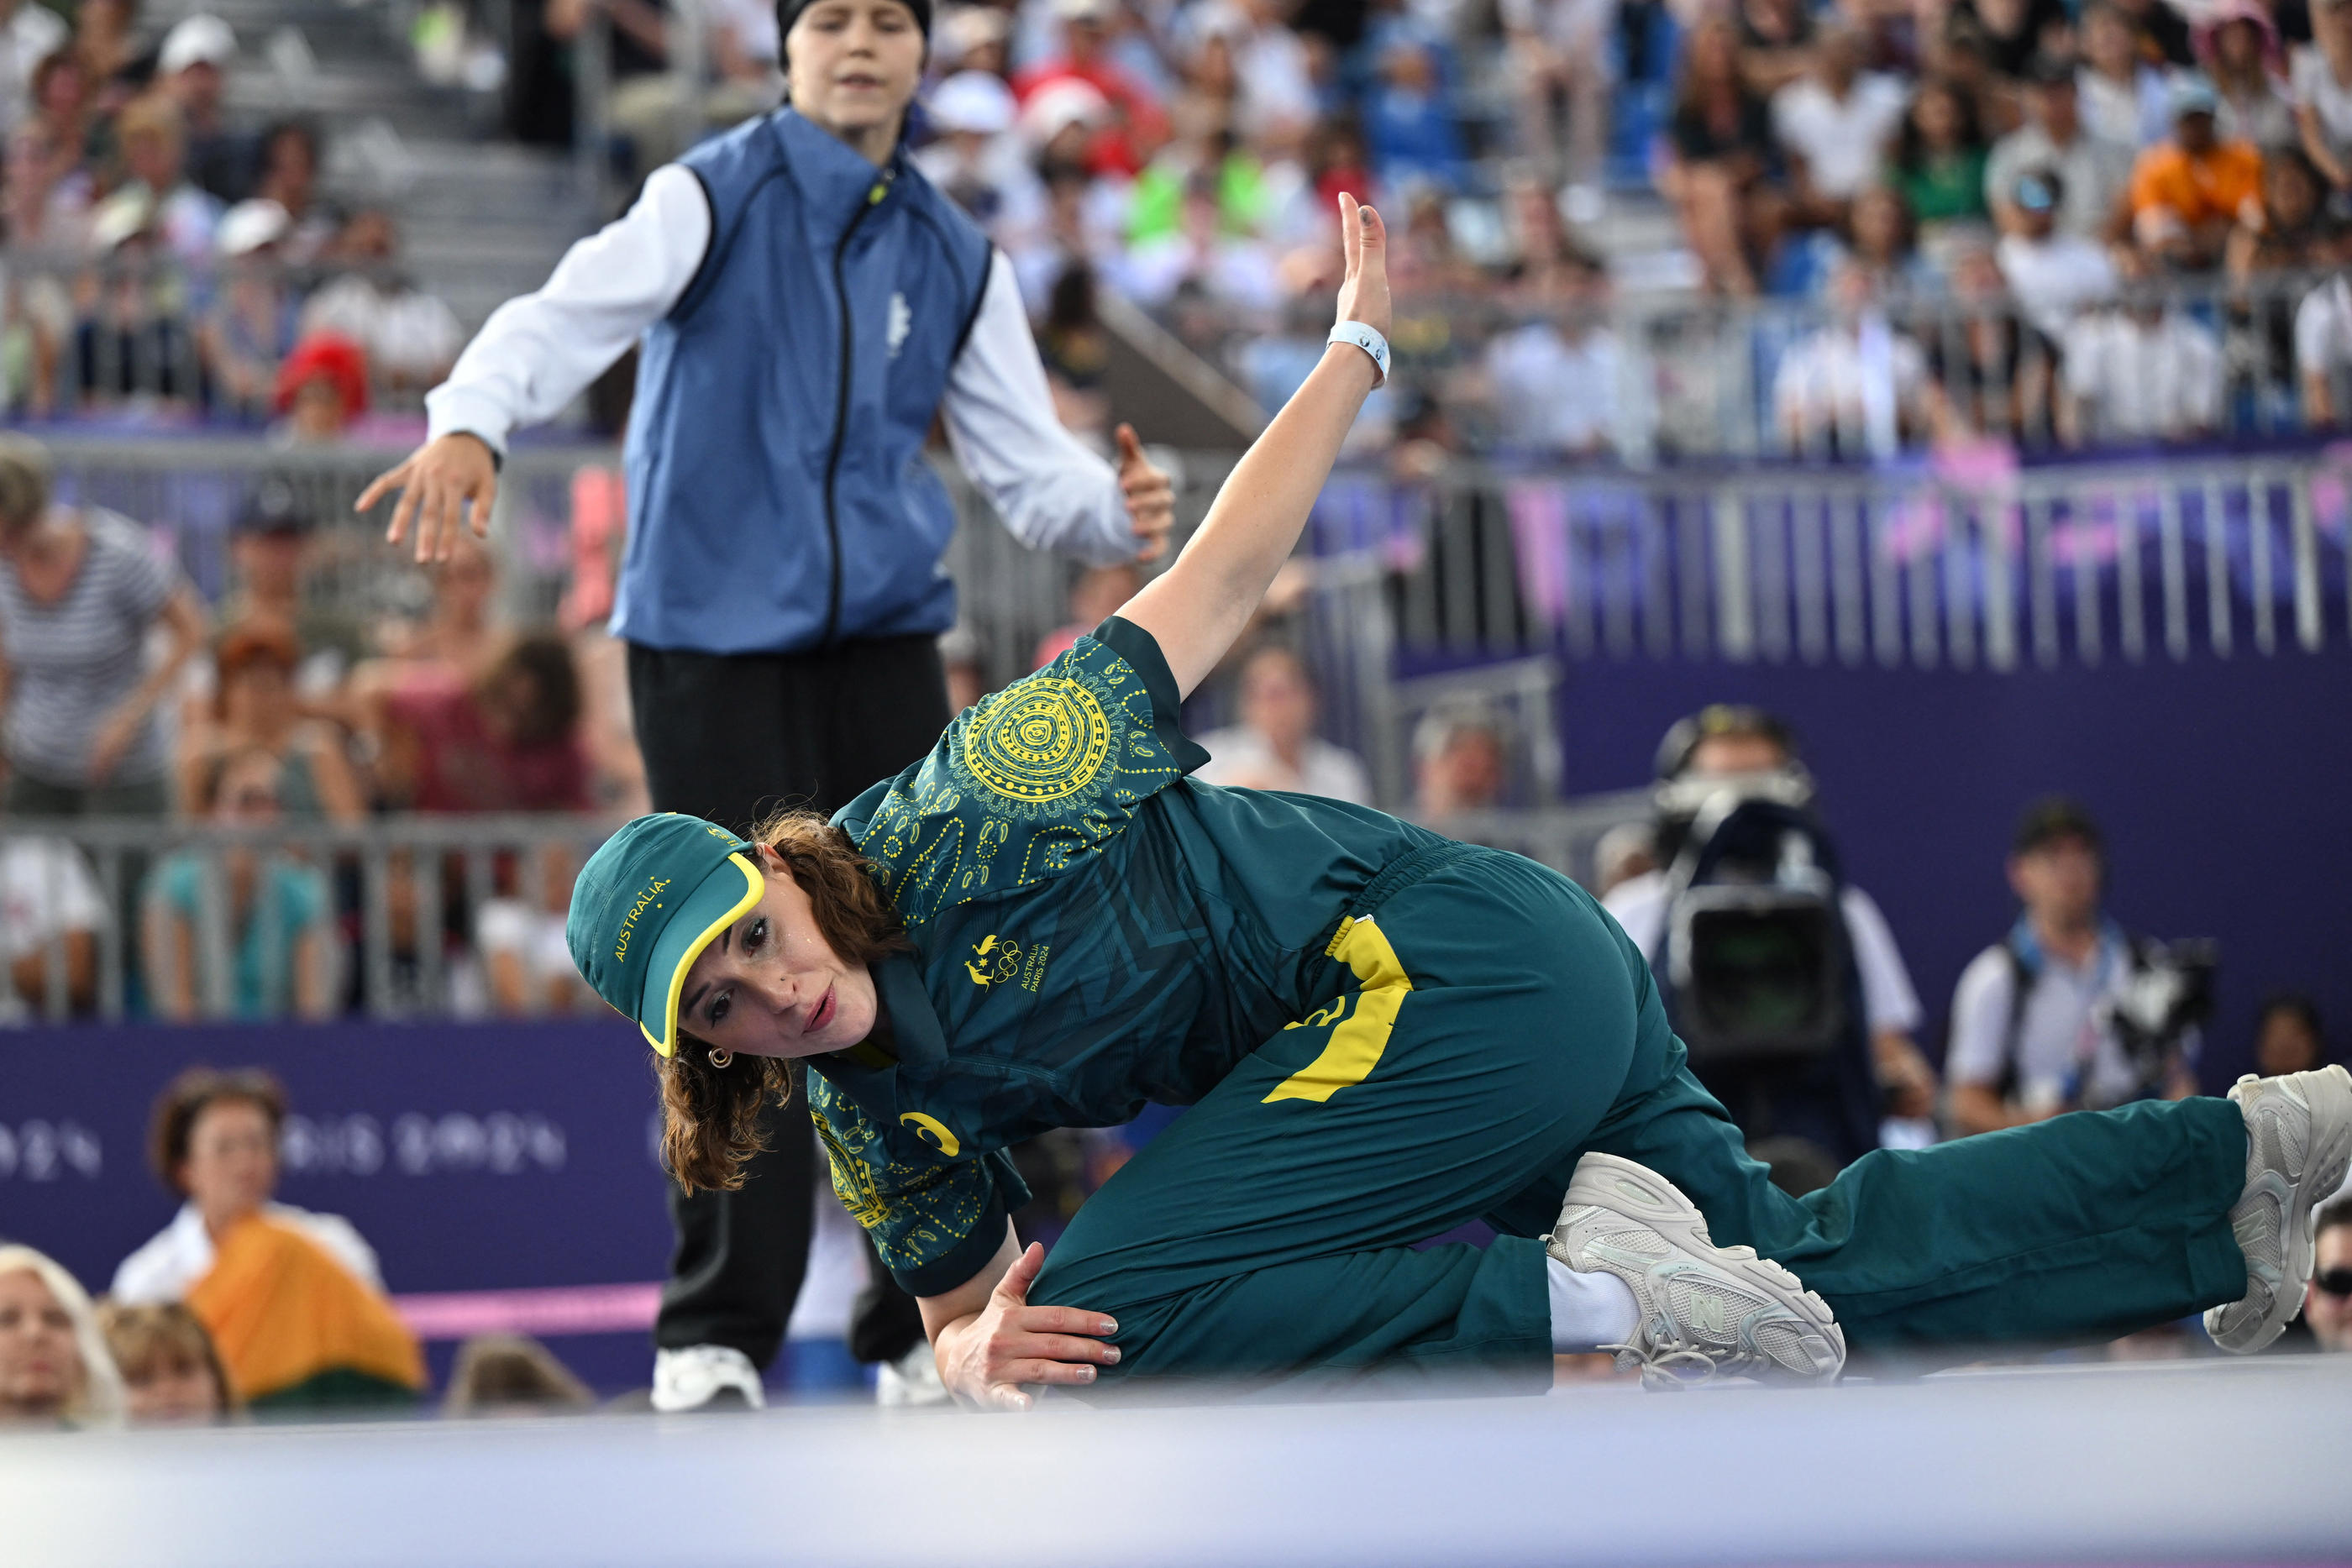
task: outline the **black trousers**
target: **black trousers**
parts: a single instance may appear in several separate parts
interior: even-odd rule
[[[721,655],[629,645],[628,670],[635,724],[655,809],[695,814],[743,832],[775,808],[795,806],[829,813],[879,779],[899,771],[929,751],[948,722],[943,671],[931,637],[919,636],[846,643],[830,650],[796,654]],[[740,1189],[686,1194],[673,1184],[669,1197],[677,1244],[653,1337],[661,1349],[711,1343],[735,1347],[763,1369],[774,1360],[805,1272],[819,1162],[802,1107],[770,1108],[764,1153],[752,1159]],[[868,1254],[873,1284],[861,1299],[850,1342],[863,1360],[894,1358],[923,1336],[919,1312]]]

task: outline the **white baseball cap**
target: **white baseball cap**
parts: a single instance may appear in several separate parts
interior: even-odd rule
[[[929,100],[929,117],[941,131],[995,135],[1009,130],[1014,122],[1017,109],[1012,92],[1001,79],[986,72],[974,70],[954,73],[940,83]]]
[[[158,56],[157,71],[168,77],[199,62],[222,67],[233,59],[237,50],[235,36],[229,25],[217,16],[200,12],[184,18],[168,32]]]
[[[1108,99],[1096,88],[1082,79],[1068,78],[1052,81],[1037,89],[1021,111],[1021,127],[1027,139],[1042,148],[1073,122],[1092,126],[1101,124],[1109,114]]]
[[[223,257],[236,258],[283,239],[291,225],[290,214],[281,204],[270,198],[253,198],[239,203],[225,213],[215,234],[216,246]]]

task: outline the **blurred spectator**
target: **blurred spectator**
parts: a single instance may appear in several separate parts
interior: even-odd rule
[[[2352,285],[2340,270],[2305,297],[2298,307],[2294,322],[2294,359],[2305,423],[2320,428],[2338,422],[2344,405],[2338,394],[2346,371],[2352,371]]]
[[[307,705],[329,706],[366,651],[366,636],[358,620],[341,609],[305,593],[305,579],[313,560],[316,522],[287,480],[273,477],[262,480],[236,521],[229,554],[235,574],[230,597],[220,606],[219,620],[230,626],[248,619],[275,621],[292,627],[302,659],[295,676],[296,695]]]
[[[1143,587],[1141,571],[1131,561],[1083,569],[1069,592],[1069,622],[1042,638],[1031,654],[1031,669],[1041,669],[1074,647],[1080,635],[1091,635],[1103,620],[1116,613]]]
[[[1540,180],[1550,188],[1565,183],[1598,193],[1610,131],[1613,70],[1611,40],[1618,8],[1613,0],[1500,0],[1497,7],[1504,32],[1504,69],[1516,110],[1519,152],[1534,162]],[[1564,135],[1554,132],[1562,120]]]
[[[1769,256],[1777,240],[1782,204],[1764,179],[1774,147],[1767,102],[1749,89],[1741,74],[1734,30],[1721,18],[1707,18],[1695,26],[1685,43],[1668,132],[1670,154],[1660,172],[1660,188],[1678,212],[1684,232],[1704,267],[1709,288],[1742,298],[1756,295],[1757,259]]]
[[[0,654],[5,658],[6,810],[13,816],[160,815],[168,808],[167,758],[153,710],[204,637],[205,613],[192,589],[131,520],[94,507],[69,508],[52,502],[47,453],[26,437],[0,436]],[[152,630],[162,627],[167,651],[149,668],[145,655]]]
[[[60,1265],[30,1247],[0,1244],[0,1427],[12,1424],[106,1426],[120,1423],[127,1406],[121,1378],[109,1354],[89,1296]]]
[[[2172,83],[2170,101],[2174,123],[2171,139],[2144,151],[2137,160],[2129,193],[2135,235],[2140,246],[2152,256],[2183,268],[2201,271],[2220,264],[2230,231],[2241,222],[2259,222],[2262,157],[2252,144],[2221,141],[2217,131],[2216,99],[2210,82],[2186,73]]]
[[[143,192],[152,205],[152,225],[170,254],[184,266],[198,273],[208,272],[214,261],[215,235],[224,209],[221,200],[187,178],[184,115],[172,97],[153,93],[127,105],[117,120],[117,131],[129,180],[122,190]]]
[[[1002,78],[1009,75],[1009,43],[1012,21],[1007,12],[991,3],[945,5],[937,9],[931,34],[931,65],[943,78],[965,71],[977,71]]]
[[[1461,132],[1461,115],[1440,74],[1433,50],[1416,39],[1400,36],[1381,53],[1377,78],[1361,104],[1363,131],[1381,200],[1402,200],[1423,186],[1451,193],[1465,188],[1470,167]]]
[[[2009,443],[2048,434],[2057,346],[2037,329],[2021,323],[1995,253],[1990,246],[1970,246],[1952,257],[1949,288],[1953,308],[1938,317],[1927,355],[1931,410],[1940,437],[1958,440],[1984,436]]]
[[[1170,107],[1171,129],[1176,141],[1216,133],[1238,134],[1240,82],[1225,20],[1232,15],[1213,2],[1203,8],[1203,24],[1191,30],[1190,43],[1177,56],[1181,77]]]
[[[0,836],[0,961],[7,964],[8,986],[0,998],[0,1022],[21,1022],[41,1014],[46,1009],[52,950],[56,951],[68,1009],[85,1014],[96,1005],[98,934],[108,915],[102,893],[83,852],[68,841],[51,837],[11,833]]]
[[[425,1381],[417,1346],[387,1301],[374,1254],[346,1219],[272,1202],[279,1173],[278,1143],[287,1112],[286,1093],[274,1078],[257,1070],[222,1071],[197,1066],[176,1076],[158,1099],[151,1124],[150,1159],[166,1187],[184,1200],[171,1225],[128,1257],[116,1272],[111,1294],[125,1304],[185,1301],[210,1335],[236,1398],[257,1407],[408,1403]]]
[[[1948,78],[1925,79],[1915,92],[1895,140],[1888,178],[1904,197],[1923,235],[1923,242],[1931,245],[1940,226],[1980,224],[1990,216],[1984,183],[1989,153],[1973,99]]]
[[[1149,307],[1162,307],[1184,295],[1246,312],[1268,312],[1281,302],[1280,278],[1271,252],[1252,235],[1227,230],[1219,181],[1213,173],[1201,172],[1188,178],[1181,195],[1177,230],[1131,246],[1123,258],[1111,265],[1123,293]]]
[[[2314,41],[2294,50],[2290,68],[2291,92],[2302,148],[2336,192],[2352,192],[2352,0],[2316,0],[2311,8]]]
[[[1389,261],[1391,283],[1400,298],[1411,301],[1417,296],[1444,298],[1472,295],[1484,288],[1485,280],[1477,267],[1463,254],[1453,232],[1444,194],[1432,187],[1422,187],[1409,197],[1402,230],[1395,229]]]
[[[1315,735],[1318,705],[1315,683],[1299,654],[1285,645],[1268,643],[1255,650],[1242,665],[1239,680],[1240,724],[1202,736],[1201,743],[1212,757],[1194,775],[1206,783],[1312,794],[1365,806],[1371,802],[1370,779],[1359,758]]]
[[[2001,196],[2011,214],[2010,233],[1999,243],[1998,258],[2002,277],[2024,319],[2050,340],[2058,340],[2080,309],[2113,299],[2120,281],[2104,246],[2082,235],[2060,231],[2058,218],[2066,196],[2061,174],[2047,169],[2027,169]]]
[[[2134,31],[2136,50],[2162,69],[2183,68],[2195,65],[2192,26],[2188,16],[2191,7],[2177,5],[2170,0],[2110,0]]]
[[[1098,187],[1083,170],[1066,165],[1049,167],[1045,177],[1045,206],[1042,230],[1029,236],[1016,236],[1008,246],[1025,305],[1034,313],[1043,312],[1055,286],[1074,265],[1085,264],[1100,276],[1102,269],[1116,263],[1120,248],[1117,225],[1119,215],[1094,199]]]
[[[1137,181],[1130,194],[1128,238],[1131,246],[1176,233],[1182,225],[1181,203],[1195,182],[1214,186],[1222,228],[1236,235],[1261,235],[1285,193],[1276,187],[1297,183],[1296,170],[1284,169],[1289,179],[1269,178],[1269,172],[1230,130],[1221,127],[1198,136],[1181,137],[1164,147]]]
[[[79,56],[68,47],[45,57],[35,68],[31,80],[30,122],[48,131],[66,169],[86,170],[100,125],[93,105],[94,86]],[[25,0],[29,8],[36,8],[32,0]]]
[[[586,758],[578,731],[582,705],[578,676],[564,642],[552,633],[532,633],[518,639],[476,679],[465,680],[457,670],[418,671],[415,678],[374,694],[367,719],[380,748],[379,777],[386,798],[396,809],[446,812],[585,810],[589,808]]]
[[[474,913],[475,946],[486,974],[492,1009],[504,1016],[523,1016],[572,1011],[593,1001],[568,951],[564,931],[576,867],[568,852],[551,847],[528,860],[533,874],[515,877],[519,886],[484,900]]]
[[[1986,43],[1991,68],[2001,78],[2014,79],[2022,76],[2029,62],[2039,53],[2062,53],[2071,47],[2072,20],[2063,0],[1958,0],[1950,12],[1954,18],[1974,21]]]
[[[2322,1353],[2352,1353],[2352,1199],[2339,1197],[2320,1210],[2315,1220],[2315,1272],[2305,1304],[2304,1318]]]
[[[2073,444],[2189,439],[2212,431],[2220,420],[2223,390],[2221,350],[2216,335],[2184,308],[2168,305],[2161,298],[2140,290],[2117,306],[2084,314],[2071,325],[2061,340],[2065,428]]]
[[[1954,995],[1946,1069],[1952,1088],[1949,1112],[1960,1132],[1974,1133],[2037,1122],[2071,1109],[2111,1107],[2159,1091],[2170,1099],[2194,1092],[2193,1040],[2157,1065],[2133,1061],[2102,1009],[2138,965],[2131,940],[2101,909],[2105,861],[2099,831],[2083,807],[2055,797],[2031,807],[2020,824],[2008,862],[2008,881],[2024,909],[2007,936],[1978,956],[1963,971]]]
[[[194,803],[204,793],[205,784],[235,755],[257,750],[276,758],[281,767],[277,783],[278,807],[288,818],[355,823],[365,815],[365,801],[337,731],[303,715],[297,685],[302,652],[292,622],[273,617],[250,617],[229,624],[214,648],[215,695],[209,723],[183,734],[177,768],[183,799]]]
[[[2321,175],[2300,149],[2288,146],[2267,153],[2263,161],[2260,223],[2241,222],[2231,235],[2224,254],[2231,280],[2242,287],[2260,273],[2324,269],[2335,261],[2341,226],[2329,219],[2325,206],[2328,188]]]
[[[282,244],[287,264],[301,267],[318,260],[341,230],[341,214],[317,192],[320,151],[318,134],[306,121],[284,120],[267,128],[262,134],[259,170],[252,194],[275,201],[289,214],[290,226]]]
[[[1810,68],[1816,16],[1806,0],[1738,0],[1729,9],[1738,26],[1740,70],[1753,91],[1766,98],[1800,77]]]
[[[223,203],[241,202],[249,193],[255,178],[259,151],[258,137],[229,126],[225,111],[226,71],[236,53],[235,36],[228,25],[215,16],[200,12],[182,18],[165,37],[157,60],[156,84],[181,110],[186,140],[186,167],[193,183]]]
[[[940,138],[913,155],[919,169],[1001,245],[1036,230],[1045,220],[1045,189],[1025,158],[1013,128],[1017,107],[1002,79],[975,70],[950,76],[930,93],[925,107]]]
[[[1096,302],[1097,281],[1092,267],[1077,262],[1067,268],[1055,285],[1036,335],[1056,417],[1061,425],[1108,455],[1109,448],[1110,402],[1103,384],[1112,358],[1112,339],[1101,320]]]
[[[1849,217],[1849,261],[1867,277],[1874,294],[1881,298],[1898,299],[1927,294],[1937,285],[1934,271],[1918,254],[1909,210],[1900,193],[1884,184],[1865,188],[1853,201]]]
[[[255,198],[230,209],[217,229],[224,273],[222,287],[194,332],[215,409],[235,418],[259,424],[271,413],[279,368],[298,340],[299,298],[286,277],[280,249],[290,223],[283,208],[265,198]]]
[[[82,405],[94,410],[127,406],[138,414],[194,414],[205,400],[203,370],[188,313],[187,277],[172,264],[153,223],[154,206],[144,189],[134,185],[119,190],[96,210],[92,223],[92,248],[101,259],[98,267],[75,281],[75,320],[65,382]]]
[[[1420,721],[1413,733],[1414,795],[1413,816],[1422,821],[1435,822],[1460,812],[1492,809],[1502,802],[1508,763],[1502,719],[1482,706],[1464,706],[1433,710]]]
[[[506,646],[509,633],[499,608],[499,585],[497,560],[469,530],[457,529],[448,557],[427,568],[432,588],[431,608],[423,624],[394,621],[379,628],[378,638],[389,658],[362,672],[368,683],[403,685],[415,680],[435,686],[469,684]]]
[[[343,228],[334,248],[343,273],[314,294],[301,310],[303,336],[336,336],[354,343],[363,352],[366,368],[380,384],[400,393],[418,395],[446,377],[466,339],[455,311],[442,299],[420,289],[399,270],[400,235],[390,214],[379,207],[358,211]]]
[[[323,874],[281,850],[234,842],[221,847],[184,849],[161,861],[148,879],[142,924],[142,969],[156,1014],[173,1021],[187,1021],[215,1010],[240,1019],[323,1018],[332,1010],[338,957],[331,925],[332,901]],[[284,820],[286,763],[268,748],[250,747],[215,758],[198,770],[189,814],[220,827],[268,827]]]
[[[2309,998],[2295,994],[2272,996],[2263,1002],[2257,1022],[2254,1056],[2257,1072],[2264,1076],[2277,1076],[2320,1069],[2328,1063],[2329,1058],[2318,1008]]]
[[[1884,458],[1895,454],[1907,434],[1923,434],[1927,429],[1929,388],[1920,347],[1911,337],[1892,329],[1876,303],[1868,274],[1848,261],[1833,269],[1828,296],[1832,319],[1786,350],[1774,374],[1772,395],[1775,426],[1790,451],[1806,455]]]
[[[2082,115],[2089,132],[2100,139],[2137,149],[2151,146],[2168,135],[2172,118],[2163,75],[2141,52],[2139,33],[2133,20],[2108,0],[2094,0],[2084,8],[2082,20],[2083,62],[2075,74]]]
[[[1096,89],[1108,108],[1102,121],[1092,127],[1085,145],[1086,166],[1097,175],[1134,176],[1167,138],[1170,125],[1164,110],[1147,86],[1108,57],[1112,24],[1118,11],[1118,0],[1051,0],[1052,13],[1061,25],[1061,53],[1021,72],[1011,84],[1025,110],[1040,92],[1074,79]]]
[[[100,92],[102,108],[119,107],[120,101],[138,86],[142,54],[135,27],[139,0],[80,0],[75,10],[74,50]]]
[[[210,1423],[220,1420],[236,1408],[235,1396],[209,1334],[192,1311],[182,1301],[129,1304],[110,1301],[98,1306],[98,1320],[125,1386],[130,1418],[142,1424]]]
[[[2128,230],[2127,195],[2135,157],[2134,143],[2110,141],[2093,132],[2083,120],[2074,68],[2056,57],[2043,56],[2033,62],[2025,94],[2027,122],[1992,145],[1986,167],[1986,195],[2005,233],[2018,226],[2011,198],[2021,175],[2034,169],[2054,172],[2061,203],[2055,213],[2055,231],[2063,235],[2105,244],[2121,241]]]
[[[595,1402],[590,1390],[540,1342],[519,1334],[487,1334],[467,1339],[457,1353],[441,1409],[448,1416],[543,1414],[589,1409]]]
[[[1778,90],[1770,100],[1774,131],[1790,167],[1796,220],[1810,226],[1845,226],[1855,197],[1879,182],[1887,143],[1905,116],[1907,93],[1902,84],[1890,77],[1863,71],[1865,41],[1857,30],[1841,22],[1823,27],[1813,52],[1812,69]]]
[[[58,260],[78,259],[89,245],[93,183],[80,160],[79,141],[68,141],[54,127],[37,118],[19,124],[9,135],[5,201],[9,246]]]
[[[280,364],[270,404],[282,420],[274,434],[292,444],[323,444],[341,440],[353,423],[365,415],[369,405],[368,363],[364,349],[350,339],[333,331],[311,331],[302,337]]]
[[[36,0],[0,0],[0,134],[11,133],[31,113],[34,73],[39,64],[65,45],[70,32],[58,13]]]
[[[2216,91],[2216,131],[2223,141],[2250,143],[2264,152],[2296,142],[2298,134],[2284,80],[2278,74],[2283,60],[2276,31],[2267,9],[2256,0],[2225,0],[2199,24],[2195,34],[2199,57]]]
[[[558,622],[566,633],[580,676],[583,699],[583,737],[591,764],[595,808],[624,820],[650,810],[643,755],[636,743],[626,671],[626,644],[606,631],[615,591],[617,562],[625,537],[625,489],[618,467],[590,464],[574,472],[571,501],[571,582],[558,609]]]
[[[1543,314],[1497,331],[1486,347],[1480,370],[1499,445],[1514,452],[1557,457],[1582,457],[1613,448],[1621,453],[1647,439],[1645,401],[1633,395],[1621,343],[1608,323],[1605,295],[1597,262],[1580,256],[1547,269],[1549,278]]]
[[[1251,145],[1274,157],[1295,157],[1310,133],[1318,110],[1314,64],[1307,45],[1289,24],[1297,0],[1214,0],[1196,8],[1200,29],[1222,38],[1230,49],[1238,90],[1234,128]]]

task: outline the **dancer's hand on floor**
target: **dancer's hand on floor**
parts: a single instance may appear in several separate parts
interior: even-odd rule
[[[942,1330],[936,1346],[946,1387],[962,1402],[983,1408],[1026,1409],[1034,1402],[1022,1385],[1083,1385],[1095,1380],[1097,1364],[1116,1364],[1120,1351],[1100,1340],[1118,1332],[1116,1323],[1102,1313],[1076,1308],[1027,1305],[1027,1293],[1045,1263],[1045,1248],[1033,1243],[1023,1252],[994,1288],[984,1309]]]

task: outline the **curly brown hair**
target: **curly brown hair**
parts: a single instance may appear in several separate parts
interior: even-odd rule
[[[287,1094],[276,1077],[258,1067],[224,1071],[200,1065],[185,1069],[168,1084],[155,1103],[150,1125],[149,1155],[154,1172],[169,1189],[182,1197],[188,1196],[180,1170],[187,1160],[194,1125],[205,1109],[222,1101],[245,1101],[261,1109],[274,1136],[281,1128],[289,1110]]]
[[[664,1114],[663,1157],[669,1170],[685,1189],[740,1187],[745,1163],[764,1146],[759,1128],[759,1110],[771,1097],[781,1105],[791,1099],[793,1063],[788,1060],[742,1055],[722,1069],[709,1063],[707,1045],[680,1030],[673,1055],[655,1058]],[[867,862],[843,831],[814,812],[788,809],[763,821],[749,836],[780,858],[810,901],[817,928],[837,956],[848,963],[867,966],[908,946],[900,919]]]

